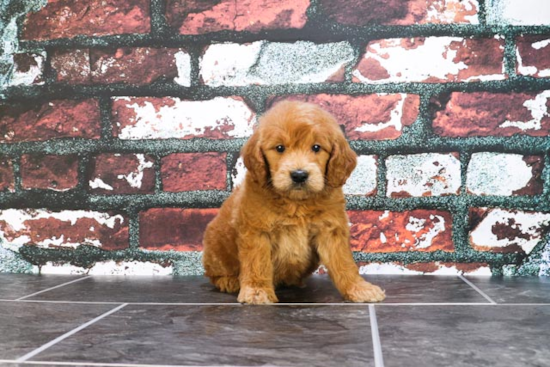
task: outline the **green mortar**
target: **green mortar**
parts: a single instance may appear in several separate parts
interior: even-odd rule
[[[65,262],[88,268],[98,261],[147,261],[173,264],[174,274],[201,274],[200,253],[142,251],[138,249],[139,231],[138,215],[140,211],[155,207],[218,207],[230,195],[227,191],[163,193],[158,171],[160,158],[170,153],[215,151],[228,153],[228,188],[231,181],[231,173],[244,139],[214,141],[205,139],[148,141],[121,141],[112,137],[110,96],[172,96],[199,100],[222,96],[240,95],[260,114],[264,112],[267,98],[274,95],[330,93],[334,94],[403,93],[419,94],[421,98],[420,115],[411,127],[405,127],[400,138],[387,141],[355,141],[350,144],[360,154],[375,154],[379,156],[378,191],[375,197],[348,197],[348,209],[401,211],[421,208],[447,210],[453,213],[453,238],[457,252],[411,253],[354,253],[355,260],[365,262],[400,262],[407,264],[418,262],[488,262],[494,274],[517,275],[531,274],[550,275],[550,239],[541,242],[528,258],[523,254],[503,254],[474,251],[469,245],[467,215],[469,207],[498,207],[549,212],[550,208],[550,137],[535,137],[525,136],[499,137],[445,138],[434,135],[431,126],[431,107],[429,102],[432,97],[457,91],[464,92],[485,91],[496,92],[537,91],[550,89],[550,78],[538,79],[515,75],[516,58],[512,40],[519,34],[550,34],[550,26],[522,27],[485,25],[486,7],[484,1],[480,1],[480,25],[452,25],[372,26],[361,27],[338,25],[318,13],[319,6],[315,0],[308,11],[309,22],[302,30],[276,30],[257,33],[224,31],[209,35],[183,36],[170,32],[163,15],[161,0],[152,0],[152,33],[148,35],[129,35],[18,42],[12,29],[5,27],[15,20],[20,23],[23,15],[30,10],[39,8],[45,1],[30,1],[0,0],[0,36],[2,42],[8,42],[21,51],[40,51],[51,48],[121,47],[152,46],[162,44],[168,47],[185,47],[192,56],[192,87],[186,88],[173,83],[154,83],[148,86],[117,85],[77,86],[51,84],[55,77],[50,73],[45,75],[46,85],[40,86],[1,88],[11,69],[12,58],[0,50],[0,101],[11,103],[40,103],[50,99],[99,98],[102,116],[102,138],[96,141],[78,139],[58,141],[34,142],[0,145],[0,152],[14,158],[16,175],[19,169],[17,161],[22,154],[78,154],[81,160],[79,167],[80,183],[76,189],[65,193],[21,190],[20,178],[16,178],[16,193],[0,192],[0,208],[29,208],[111,210],[127,215],[130,219],[130,248],[124,251],[109,252],[85,246],[73,250],[49,250],[23,246],[18,254],[0,249],[0,271],[30,271],[32,264],[39,265],[48,261]],[[505,35],[505,67],[510,76],[508,80],[470,83],[425,84],[421,83],[399,83],[383,85],[369,85],[351,82],[352,63],[346,67],[345,81],[341,83],[210,88],[199,84],[198,59],[203,48],[211,43],[222,42],[244,43],[265,40],[276,42],[312,41],[319,43],[349,41],[356,61],[371,39],[425,36],[492,36],[496,34]],[[463,178],[461,194],[456,196],[391,199],[386,197],[385,182],[386,169],[383,159],[393,154],[454,151],[460,153]],[[466,194],[464,178],[470,155],[479,151],[488,151],[545,155],[544,194],[530,197],[471,196]],[[155,156],[157,172],[154,195],[89,195],[86,191],[87,162],[94,154],[108,151],[126,153],[146,153]]]
[[[0,273],[34,273],[34,268],[32,264],[24,259],[21,255],[9,250],[0,247]]]

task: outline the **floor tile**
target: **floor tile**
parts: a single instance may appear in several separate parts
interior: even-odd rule
[[[454,276],[413,275],[375,275],[365,277],[370,282],[376,284],[385,289],[387,298],[383,303],[489,303],[486,299],[459,278]]]
[[[468,277],[467,279],[497,303],[550,303],[550,279],[546,277]]]
[[[113,305],[54,304],[42,303],[0,302],[0,359],[16,359],[88,321],[112,309]]]
[[[459,278],[451,276],[381,275],[364,276],[366,280],[383,288],[386,292],[384,303],[488,303],[482,296]],[[278,290],[277,294],[280,302],[299,302],[332,303],[342,302],[343,300],[328,276],[314,276],[308,280],[306,288],[301,289],[291,288]]]
[[[0,274],[0,299],[9,300],[14,300],[55,286],[81,278],[83,276],[61,275],[44,275],[22,274]]]
[[[385,366],[453,366],[460,367],[483,366],[547,366],[550,359],[548,320],[550,316],[550,306],[514,306],[484,305],[482,306],[377,306],[376,310]]]
[[[29,299],[38,300],[56,300],[94,302],[182,303],[236,303],[236,294],[226,294],[218,292],[204,277],[149,277],[97,276],[47,292],[38,295]],[[387,296],[386,303],[414,303],[477,302],[486,303],[487,301],[473,289],[457,277],[378,275],[380,276],[366,276],[367,280],[384,288]],[[327,275],[312,276],[308,281],[305,288],[281,288],[276,291],[280,302],[297,303],[340,303],[344,301]]]
[[[49,292],[43,293],[31,298],[33,300],[56,300],[90,302],[153,303],[237,303],[236,295],[222,293],[217,291],[208,281],[205,277],[193,276],[182,277],[160,276],[94,276],[81,281]]]
[[[33,360],[44,361],[189,365],[230,365],[253,366],[263,365],[288,366],[370,366],[374,365],[368,306],[318,306],[314,307],[294,306],[253,306],[229,305],[225,306],[157,305],[129,305],[118,312],[105,318],[36,356]]]

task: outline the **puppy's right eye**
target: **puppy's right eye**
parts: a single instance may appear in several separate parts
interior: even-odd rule
[[[282,153],[285,151],[285,147],[283,145],[280,145],[276,146],[276,148],[277,152]]]

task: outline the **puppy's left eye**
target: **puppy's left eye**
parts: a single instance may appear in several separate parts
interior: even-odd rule
[[[313,144],[312,149],[314,152],[319,152],[321,148],[319,145],[314,145]]]

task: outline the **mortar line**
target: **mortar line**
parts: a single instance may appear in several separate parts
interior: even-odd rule
[[[369,315],[371,327],[372,341],[373,342],[374,356],[375,367],[384,367],[383,356],[380,338],[379,333],[378,324],[376,315],[375,306],[373,305],[369,305]]]
[[[487,27],[487,7],[486,0],[479,0],[479,9],[478,14],[479,24],[484,26]]]
[[[69,282],[63,283],[59,285],[42,290],[19,298],[14,301],[21,301],[36,295],[47,292],[51,290],[55,289],[74,283],[78,282],[91,277],[92,276],[86,276]]]
[[[465,278],[462,274],[458,274],[458,277],[475,290],[492,304],[498,304],[492,298],[487,295],[480,289],[471,282]]]
[[[139,249],[139,243],[140,221],[140,210],[131,210],[128,214],[129,228],[128,226],[129,240],[129,246],[128,250],[134,250]]]
[[[511,80],[518,76],[517,75],[517,66],[518,62],[516,54],[516,38],[517,36],[515,32],[511,32],[503,32],[502,34],[504,37],[504,55],[503,59],[505,72]]]
[[[12,156],[8,156],[8,160],[10,160],[12,164],[13,175],[14,181],[14,192],[23,192],[23,186],[22,182],[23,180],[21,172],[22,160],[22,155],[24,154],[16,154]]]
[[[93,324],[125,307],[128,303],[125,303],[95,318],[60,336],[32,351],[21,357],[16,360],[18,362],[24,362],[40,353],[58,343],[69,337]]]

